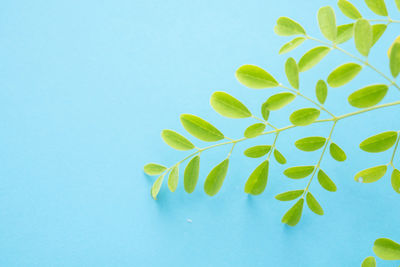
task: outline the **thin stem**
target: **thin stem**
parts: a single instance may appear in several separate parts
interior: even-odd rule
[[[275,135],[275,137],[273,143],[271,147],[271,149],[267,157],[267,160],[269,160],[272,153],[276,145],[277,140],[279,135],[279,133],[278,131]]]
[[[385,19],[387,20],[383,19],[370,19],[367,21],[372,22],[384,22],[388,24],[393,23],[400,23],[400,21],[399,20]]]
[[[399,105],[400,103],[400,101],[396,101],[394,102],[388,103],[379,105],[364,109],[349,113],[342,115],[337,117],[337,120],[340,120],[349,117],[353,116],[367,112],[368,112],[372,110],[378,109],[391,106]]]
[[[278,128],[274,126],[270,123],[267,121],[257,117],[253,115],[251,117],[269,126],[276,130],[277,128],[278,130]]]
[[[394,168],[395,168],[394,164],[393,163],[394,158],[396,153],[400,138],[398,135],[395,145],[395,146],[393,150],[393,151],[389,164],[390,165]]]
[[[230,157],[236,144],[236,142],[234,143],[233,144],[229,153],[227,157],[228,159]]]

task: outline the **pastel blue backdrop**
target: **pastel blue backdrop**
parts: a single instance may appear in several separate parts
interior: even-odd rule
[[[217,90],[227,91],[244,102],[257,114],[262,103],[279,89],[259,90],[247,89],[236,81],[233,73],[241,64],[256,64],[266,69],[286,85],[283,67],[287,56],[278,55],[279,47],[290,39],[274,36],[273,27],[277,18],[282,15],[292,17],[301,23],[311,35],[321,37],[316,22],[316,11],[323,5],[336,5],[336,1],[306,0],[193,1],[71,0],[45,1],[5,0],[0,11],[0,125],[0,266],[306,266],[359,266],[363,258],[372,255],[372,242],[379,237],[389,237],[400,242],[399,215],[400,196],[391,189],[389,174],[374,184],[363,185],[355,182],[352,177],[360,169],[389,162],[391,151],[379,154],[368,154],[358,150],[359,141],[382,130],[399,129],[399,109],[394,107],[341,121],[332,138],[347,151],[348,159],[345,163],[334,162],[327,154],[321,166],[336,182],[339,190],[335,193],[324,192],[314,180],[311,190],[325,210],[325,216],[317,216],[305,208],[301,222],[294,229],[279,223],[290,204],[276,201],[274,195],[290,189],[304,188],[307,180],[291,181],[281,174],[287,166],[316,163],[320,153],[297,152],[293,144],[298,138],[310,135],[327,135],[330,125],[319,125],[287,131],[280,136],[278,147],[289,159],[286,167],[271,163],[269,184],[263,195],[250,198],[242,190],[249,173],[260,161],[243,157],[243,150],[252,144],[271,143],[271,137],[264,137],[241,144],[235,149],[227,179],[219,195],[209,198],[201,189],[206,173],[227,154],[229,146],[203,153],[199,186],[192,195],[185,194],[181,183],[173,195],[164,185],[157,201],[151,199],[149,191],[154,178],[144,175],[142,168],[145,163],[153,161],[171,165],[187,154],[170,150],[160,139],[160,130],[169,128],[184,132],[179,120],[180,113],[192,113],[206,118],[221,129],[227,136],[237,139],[252,120],[232,120],[223,118],[214,112],[208,104],[210,95]],[[326,105],[337,115],[355,111],[346,101],[348,94],[364,85],[386,82],[368,68],[347,86],[330,90]],[[332,52],[318,67],[301,75],[301,91],[313,98],[315,83],[339,64],[352,60],[337,52]],[[391,25],[384,37],[373,49],[370,61],[389,75],[386,49],[399,32],[399,25]],[[289,113],[297,108],[311,106],[300,98],[295,104],[271,115],[271,122],[279,126],[287,126]],[[290,55],[297,59],[316,43],[308,42]],[[371,18],[376,18],[361,1],[357,0],[360,11]],[[392,89],[384,101],[389,102],[399,98],[399,92]],[[392,2],[387,0],[393,18],[400,18]],[[338,13],[339,23],[350,23],[349,19]],[[351,41],[343,46],[357,55]],[[379,261],[379,266],[395,266],[393,262]],[[397,156],[395,163],[400,168],[400,162]]]

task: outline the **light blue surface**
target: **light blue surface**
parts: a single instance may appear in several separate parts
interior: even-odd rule
[[[271,143],[271,137],[264,137],[242,144],[235,149],[227,179],[219,194],[211,199],[201,191],[204,177],[212,166],[224,158],[229,148],[225,147],[203,154],[200,185],[192,195],[184,194],[182,183],[173,195],[163,186],[157,202],[151,199],[149,192],[153,179],[142,174],[142,165],[153,160],[170,165],[187,155],[170,149],[158,138],[161,129],[170,128],[183,132],[178,119],[180,113],[192,113],[205,117],[219,127],[227,135],[237,139],[251,122],[225,119],[214,113],[208,104],[211,92],[224,89],[243,101],[257,114],[261,103],[278,89],[255,91],[241,86],[234,77],[234,71],[242,64],[259,64],[286,84],[283,68],[286,56],[278,56],[279,47],[290,39],[275,36],[272,30],[276,19],[282,15],[292,17],[302,23],[310,34],[320,37],[316,22],[316,11],[323,4],[335,5],[336,1],[251,0],[247,1],[156,1],[104,0],[3,1],[0,11],[0,112],[0,266],[316,266],[359,266],[363,258],[372,255],[372,242],[379,237],[389,237],[400,242],[399,215],[400,196],[391,189],[389,175],[374,184],[365,185],[354,182],[353,175],[360,169],[388,162],[391,151],[380,154],[368,154],[358,150],[358,143],[365,138],[380,131],[399,128],[399,109],[394,107],[339,122],[333,138],[346,150],[349,160],[339,164],[326,156],[321,164],[338,185],[337,193],[324,192],[315,181],[310,188],[325,210],[325,216],[314,215],[306,207],[302,219],[296,228],[286,227],[279,221],[291,204],[274,201],[274,195],[287,190],[303,188],[308,180],[290,181],[282,175],[283,168],[297,164],[315,164],[321,152],[307,153],[297,151],[292,143],[298,138],[309,135],[328,135],[329,125],[318,125],[286,132],[279,138],[278,147],[287,156],[289,163],[285,166],[271,164],[269,185],[265,193],[257,197],[248,197],[242,190],[249,173],[260,161],[242,157],[243,150],[251,144]],[[327,105],[337,115],[355,110],[345,102],[349,93],[367,84],[385,82],[371,70],[366,70],[347,86],[330,90]],[[302,91],[312,97],[316,80],[324,77],[338,64],[350,60],[334,51],[316,68],[302,75]],[[400,26],[393,25],[373,50],[372,63],[388,74],[386,50],[399,31]],[[288,115],[296,108],[311,105],[300,100],[288,108],[272,114],[271,119],[278,126],[288,126]],[[307,43],[291,55],[297,59],[315,43]],[[385,102],[398,99],[400,94],[392,89]],[[361,12],[375,18],[358,0]],[[395,266],[393,262],[379,261],[379,266]],[[392,18],[400,18],[391,2]],[[350,21],[341,15],[337,16],[342,24]],[[351,42],[344,46],[355,53]],[[398,156],[395,163],[400,167]]]

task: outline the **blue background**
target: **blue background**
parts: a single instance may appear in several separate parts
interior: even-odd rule
[[[398,108],[394,107],[343,120],[338,125],[332,139],[347,152],[348,160],[343,163],[334,162],[327,154],[321,166],[336,182],[338,190],[335,194],[325,191],[314,181],[310,188],[325,210],[325,216],[316,216],[305,207],[301,222],[293,228],[282,225],[279,221],[291,204],[275,201],[274,195],[292,189],[303,189],[308,179],[292,181],[284,177],[282,171],[289,166],[315,163],[321,152],[308,153],[297,151],[292,143],[300,137],[329,134],[329,124],[294,129],[281,134],[277,147],[287,156],[288,165],[281,166],[272,161],[268,188],[261,196],[249,197],[242,190],[249,173],[261,160],[244,158],[243,150],[253,144],[270,143],[272,136],[265,136],[239,145],[234,151],[228,176],[220,193],[211,199],[202,190],[202,182],[210,169],[225,157],[229,147],[223,147],[202,154],[200,185],[192,195],[185,194],[181,183],[173,195],[164,185],[157,201],[152,200],[149,193],[154,178],[144,175],[142,168],[145,163],[155,161],[170,166],[187,154],[173,151],[159,137],[161,129],[169,128],[184,132],[178,118],[181,113],[192,113],[206,118],[232,138],[239,138],[252,120],[230,120],[217,115],[208,104],[210,95],[217,90],[227,91],[247,104],[256,115],[259,111],[259,106],[278,89],[258,90],[247,89],[236,81],[233,73],[241,64],[256,64],[266,69],[280,81],[287,84],[283,69],[287,55],[281,56],[277,53],[281,45],[291,39],[274,35],[273,27],[278,16],[289,16],[300,22],[312,36],[321,37],[316,22],[316,13],[319,7],[326,4],[334,6],[336,1],[251,0],[247,1],[149,1],[107,0],[11,1],[3,1],[0,13],[0,125],[0,266],[359,266],[363,258],[373,254],[371,245],[377,237],[389,237],[400,242],[399,215],[400,196],[391,189],[389,174],[374,184],[361,184],[354,182],[353,177],[357,170],[388,162],[392,151],[376,154],[367,154],[358,149],[359,142],[369,136],[385,130],[399,130]],[[329,90],[327,107],[337,115],[353,111],[345,99],[351,92],[368,84],[386,82],[375,73],[366,68],[362,74],[346,86]],[[332,52],[321,64],[301,76],[301,91],[313,98],[316,80],[326,77],[333,68],[351,59],[337,52]],[[399,26],[393,24],[373,49],[370,61],[389,75],[386,50],[398,33]],[[281,127],[289,124],[288,116],[295,108],[311,106],[299,98],[292,106],[271,114],[271,122]],[[289,55],[297,59],[316,43],[308,42]],[[399,99],[399,92],[392,88],[384,102]],[[358,0],[360,12],[371,18],[377,18]],[[393,19],[400,17],[391,0],[389,4]],[[350,23],[349,19],[338,13],[338,23]],[[351,41],[343,46],[357,54]],[[379,261],[379,266],[394,266],[393,262]],[[400,168],[398,156],[395,163]],[[200,146],[205,145],[191,138]]]

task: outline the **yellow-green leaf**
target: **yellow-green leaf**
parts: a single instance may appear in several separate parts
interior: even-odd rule
[[[320,169],[318,173],[318,180],[321,186],[328,191],[332,192],[336,192],[337,188],[335,184],[324,171]]]
[[[302,26],[298,23],[291,19],[286,17],[282,17],[278,18],[276,26],[275,25],[274,30],[277,35],[284,36],[301,35],[305,35],[306,33]]]
[[[388,16],[388,13],[384,0],[365,0],[365,2],[370,9],[372,11],[376,14],[382,16]]]
[[[379,165],[381,166],[377,166],[366,169],[359,172],[355,175],[355,181],[362,183],[370,183],[375,182],[382,178],[385,174],[387,170],[387,166],[385,165]]]
[[[149,163],[144,166],[144,172],[148,175],[155,176],[153,175],[158,175],[165,171],[168,168],[164,166],[156,163]]]
[[[326,6],[319,9],[317,17],[318,17],[319,29],[320,27],[321,32],[328,40],[333,41],[336,39],[337,30],[336,25],[336,19],[334,11],[330,6]]]
[[[304,54],[299,61],[298,65],[300,73],[308,70],[315,66],[317,64],[329,53],[330,49],[329,47],[321,46],[313,48]]]
[[[304,203],[304,199],[302,198],[301,198],[286,212],[282,219],[282,223],[284,223],[290,226],[294,226],[297,225],[301,218]]]
[[[400,0],[395,0],[396,5],[398,10],[400,11]]]
[[[269,161],[267,160],[263,162],[252,172],[245,185],[245,190],[244,188],[245,193],[253,195],[258,195],[262,193],[265,189],[267,184],[268,179],[268,175]]]
[[[328,92],[328,89],[326,84],[325,81],[321,80],[319,80],[316,85],[316,96],[318,101],[322,104],[324,104],[326,100]]]
[[[190,141],[180,134],[174,131],[170,130],[163,130],[161,134],[161,136],[164,142],[174,149],[184,151],[193,149],[195,147]]]
[[[330,153],[332,157],[333,158],[338,161],[340,162],[345,161],[347,157],[346,156],[345,152],[336,144],[332,142],[330,145]]]
[[[154,182],[152,187],[151,190],[151,195],[154,200],[157,200],[157,196],[161,188],[162,183],[164,179],[165,174],[164,174],[160,176],[159,176],[155,182]]]
[[[360,108],[365,108],[373,106],[379,103],[385,96],[388,90],[388,86],[383,84],[379,84],[377,85],[372,85],[358,90],[354,92],[348,97],[348,101],[353,107]]]
[[[171,192],[175,192],[176,189],[178,184],[179,178],[179,165],[175,165],[170,172],[168,180],[168,188],[169,188]]]
[[[364,19],[358,19],[355,24],[354,27],[354,35],[355,45],[360,54],[365,55],[363,56],[368,56],[371,46],[372,48],[373,40],[373,35],[372,28],[368,20]]]
[[[279,152],[276,148],[274,151],[274,157],[276,161],[280,164],[286,164],[287,160],[286,162],[286,159],[281,152]]]
[[[213,196],[218,193],[222,186],[227,173],[228,168],[229,164],[229,159],[225,159],[225,160],[221,162],[221,163],[214,167],[208,175],[204,184],[204,190],[209,196]]]
[[[394,78],[396,78],[400,72],[400,43],[395,42],[392,47],[391,52],[389,57],[390,61],[390,67],[391,73]]]
[[[270,96],[265,103],[265,108],[267,108],[269,110],[278,110],[284,107],[290,103],[294,100],[296,96],[294,94],[286,92],[282,92],[284,93],[280,93]]]
[[[284,54],[289,52],[296,48],[300,45],[305,41],[305,38],[303,37],[297,37],[295,38],[289,42],[285,44],[280,48],[279,53],[280,54]]]
[[[304,178],[308,176],[313,172],[315,167],[313,166],[298,166],[294,167],[291,167],[285,170],[284,173],[288,178],[295,179],[300,179]]]
[[[374,243],[373,250],[376,255],[380,258],[384,260],[400,260],[400,244],[397,243],[390,239],[386,238],[378,238]]]
[[[267,154],[271,149],[271,146],[269,145],[257,145],[259,146],[254,146],[249,148],[244,151],[244,155],[248,157],[254,158],[258,158],[263,156]]]
[[[366,139],[360,143],[360,148],[366,152],[375,153],[386,151],[394,145],[397,139],[398,133],[394,131],[387,131],[370,137]]]
[[[351,19],[356,20],[362,17],[360,13],[355,6],[348,1],[346,0],[339,0],[338,2],[338,6],[344,15]]]
[[[244,104],[232,96],[225,92],[216,92],[211,95],[210,103],[214,110],[221,115],[230,118],[246,118],[251,116],[252,114]]]
[[[208,122],[201,118],[197,116],[189,114],[182,114],[180,118],[183,126],[190,134],[197,138],[201,140],[210,142],[214,141],[218,141],[224,139],[224,135],[216,128]]]
[[[400,193],[400,171],[398,169],[394,169],[391,176],[391,180],[392,188],[393,188],[395,192]]]
[[[288,80],[292,87],[296,89],[299,89],[299,71],[298,66],[295,60],[291,57],[287,59],[285,66],[285,72]]]
[[[318,136],[314,136],[312,137],[308,137],[300,139],[295,142],[295,146],[299,149],[303,151],[307,151],[308,152],[317,150],[323,147],[326,141],[326,138]]]
[[[311,211],[312,211],[318,215],[323,215],[324,213],[323,209],[322,208],[318,202],[313,195],[309,192],[308,192],[306,196],[306,202]]]
[[[313,108],[303,108],[292,113],[289,118],[292,124],[298,126],[305,126],[311,124],[316,120],[317,120],[320,114],[320,110]]]
[[[289,191],[276,195],[275,198],[280,201],[290,201],[296,199],[302,195],[304,191],[305,190],[292,190],[294,191]]]
[[[275,78],[268,73],[268,72],[261,68],[253,65],[242,65],[236,72],[236,77],[240,83],[241,83],[247,87],[254,89],[260,89],[276,87],[280,84],[275,80]]]
[[[400,43],[400,36],[398,36],[389,48],[387,54],[390,60],[390,57],[391,51],[394,45],[394,44],[399,43]]]
[[[263,123],[257,123],[250,126],[245,130],[244,135],[247,138],[252,138],[256,137],[262,133],[266,127],[267,126]]]
[[[340,44],[341,44],[349,40],[353,37],[354,29],[354,24],[352,23],[348,24],[346,24],[338,26],[337,29],[337,35],[335,43]]]
[[[376,267],[376,261],[374,257],[372,256],[368,256],[370,257],[365,258],[363,262],[362,263],[361,267]]]
[[[261,112],[262,116],[266,122],[268,119],[270,114],[270,110],[269,112],[266,101],[265,104],[264,102],[261,108]]]
[[[197,155],[190,160],[185,169],[184,174],[184,188],[186,192],[190,194],[191,193],[195,190],[199,176],[200,162],[200,156]]]
[[[363,67],[358,64],[354,63],[347,63],[338,67],[330,73],[327,79],[328,84],[332,87],[336,88],[342,86],[346,84],[355,78],[362,69],[362,68]]]
[[[386,30],[387,26],[386,24],[375,24],[373,25],[372,26],[373,37],[372,42],[372,46],[376,43]]]

